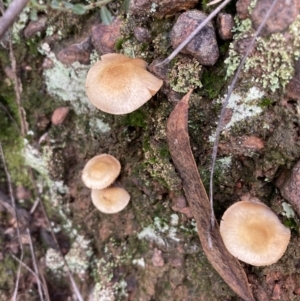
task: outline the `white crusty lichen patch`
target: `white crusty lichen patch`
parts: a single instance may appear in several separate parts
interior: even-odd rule
[[[86,240],[82,235],[78,235],[72,245],[69,251],[65,257],[65,259],[71,271],[79,276],[83,276],[89,267],[90,259],[93,253],[90,244],[90,240]],[[51,248],[47,250],[45,260],[46,266],[51,270],[57,272],[58,270],[65,271],[64,263],[63,263],[60,252]]]
[[[94,108],[87,98],[85,91],[85,82],[88,70],[89,70],[90,66],[81,64],[79,62],[75,62],[68,66],[64,65],[56,58],[55,54],[51,51],[50,46],[46,43],[44,43],[39,50],[42,54],[46,56],[51,62],[51,68],[44,69],[43,73],[47,90],[50,95],[59,97],[61,100],[68,101],[74,110],[77,114],[86,113],[94,109]]]
[[[144,239],[148,241],[154,242],[161,246],[168,246],[168,239],[171,239],[172,241],[179,242],[180,240],[177,236],[178,225],[179,221],[178,220],[179,218],[177,214],[172,214],[168,223],[164,220],[158,217],[155,217],[154,220],[153,224],[149,225],[146,227],[137,235],[139,239]]]
[[[231,127],[237,123],[246,119],[246,118],[250,118],[259,115],[263,110],[259,105],[265,93],[253,85],[249,90],[245,92],[241,92],[233,91],[230,97],[228,102],[227,109],[230,109],[232,114],[230,121],[223,127],[222,131],[229,131]],[[209,138],[210,142],[214,142],[215,138],[215,132]],[[226,95],[221,99],[216,101],[222,103],[226,100]]]

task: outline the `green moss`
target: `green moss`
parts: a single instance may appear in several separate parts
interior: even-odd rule
[[[273,103],[273,101],[271,99],[267,98],[262,98],[259,104],[258,105],[262,108],[270,107]]]
[[[118,38],[115,44],[115,49],[116,51],[120,51],[122,48],[123,42],[124,44],[124,39],[123,38],[119,38],[119,40]]]
[[[204,71],[201,79],[203,87],[201,91],[200,90],[200,94],[209,98],[209,99],[213,99],[219,96],[226,82],[224,68],[211,68],[204,70]]]
[[[131,113],[126,115],[124,122],[125,124],[129,126],[145,128],[147,124],[146,123],[146,117],[143,110],[141,109],[139,110],[137,110]]]

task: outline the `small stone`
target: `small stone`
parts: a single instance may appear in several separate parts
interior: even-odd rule
[[[272,300],[279,300],[281,296],[281,289],[279,284],[277,283],[276,283],[273,290],[272,296]]]
[[[300,287],[297,287],[294,291],[295,296],[296,295],[300,295]]]
[[[222,40],[231,40],[233,36],[232,31],[232,29],[234,25],[234,21],[232,15],[225,13],[220,13],[217,18],[218,32],[219,35]]]
[[[251,1],[252,0],[238,0],[236,4],[237,16],[238,14],[239,19],[244,20],[248,18],[249,18],[250,14],[249,12],[249,8]]]
[[[146,42],[150,40],[151,36],[151,35],[148,29],[141,27],[136,27],[135,29],[134,27],[134,32],[133,32],[136,39],[140,42]]]
[[[99,55],[110,53],[114,52],[116,42],[121,36],[120,30],[122,22],[121,20],[117,18],[109,25],[101,24],[95,25],[92,29],[92,43]]]
[[[75,62],[79,62],[79,63],[87,65],[90,63],[91,45],[90,39],[88,38],[83,41],[83,42],[71,45],[60,51],[57,55],[57,59],[61,62],[66,65],[69,65]]]
[[[54,67],[54,63],[52,59],[46,57],[43,61],[42,68],[46,70],[46,69],[50,69]]]
[[[164,266],[164,260],[162,256],[162,251],[156,248],[154,248],[154,252],[151,260],[153,264],[153,266],[157,267],[161,267]]]
[[[279,187],[281,194],[293,207],[296,211],[299,216],[300,216],[300,161],[298,161],[292,169],[289,175],[287,176],[285,172],[285,180],[281,180],[277,182],[277,186]]]
[[[44,15],[40,16],[39,16],[37,21],[30,21],[24,30],[24,35],[26,38],[30,38],[37,34],[42,32],[45,31],[45,30],[47,26],[47,17]]]
[[[271,33],[276,33],[281,32],[287,28],[296,18],[298,14],[298,4],[297,0],[279,0],[272,11],[270,16],[266,22],[261,32],[261,36],[267,36],[273,34]],[[266,14],[270,8],[274,0],[258,0],[256,5],[252,11],[251,18],[254,29],[258,29],[264,18]]]
[[[52,115],[51,120],[52,124],[56,126],[61,125],[65,120],[69,112],[70,108],[68,107],[60,107],[56,109],[55,109]]]
[[[219,51],[216,39],[214,28],[211,22],[209,22],[183,49],[181,52],[187,54],[189,54],[196,58],[202,65],[210,66],[215,64],[219,56]],[[171,41],[173,48],[175,48],[188,37],[197,26],[206,19],[207,16],[203,13],[196,10],[191,10],[193,11],[188,11],[180,15],[172,29],[171,34]]]
[[[300,60],[298,60],[295,65],[295,73],[293,77],[287,85],[286,88],[286,94],[288,98],[295,100],[299,100],[300,98]]]
[[[193,8],[198,4],[198,0],[166,0],[162,1],[158,0],[151,1],[145,0],[131,0],[130,13],[136,16],[149,16],[149,15],[161,18],[173,16],[180,12]]]
[[[249,136],[245,137],[242,143],[242,147],[244,147],[248,149],[256,150],[260,150],[264,148],[264,142],[261,138],[254,136]]]

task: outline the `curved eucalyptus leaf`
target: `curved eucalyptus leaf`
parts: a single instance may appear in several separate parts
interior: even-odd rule
[[[113,20],[111,12],[108,10],[106,6],[102,6],[100,10],[100,16],[103,24],[108,25],[110,25],[111,24]]]

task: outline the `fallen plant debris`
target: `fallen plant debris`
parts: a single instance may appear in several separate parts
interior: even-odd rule
[[[183,187],[187,199],[197,224],[198,234],[205,254],[212,265],[233,291],[246,301],[254,300],[246,275],[238,260],[231,255],[227,250],[222,240],[218,225],[215,221],[214,227],[211,227],[211,215],[209,201],[207,194],[203,185],[190,147],[188,129],[188,103],[192,90],[190,90],[175,107],[171,113],[167,123],[167,140],[173,162],[183,182]]]

